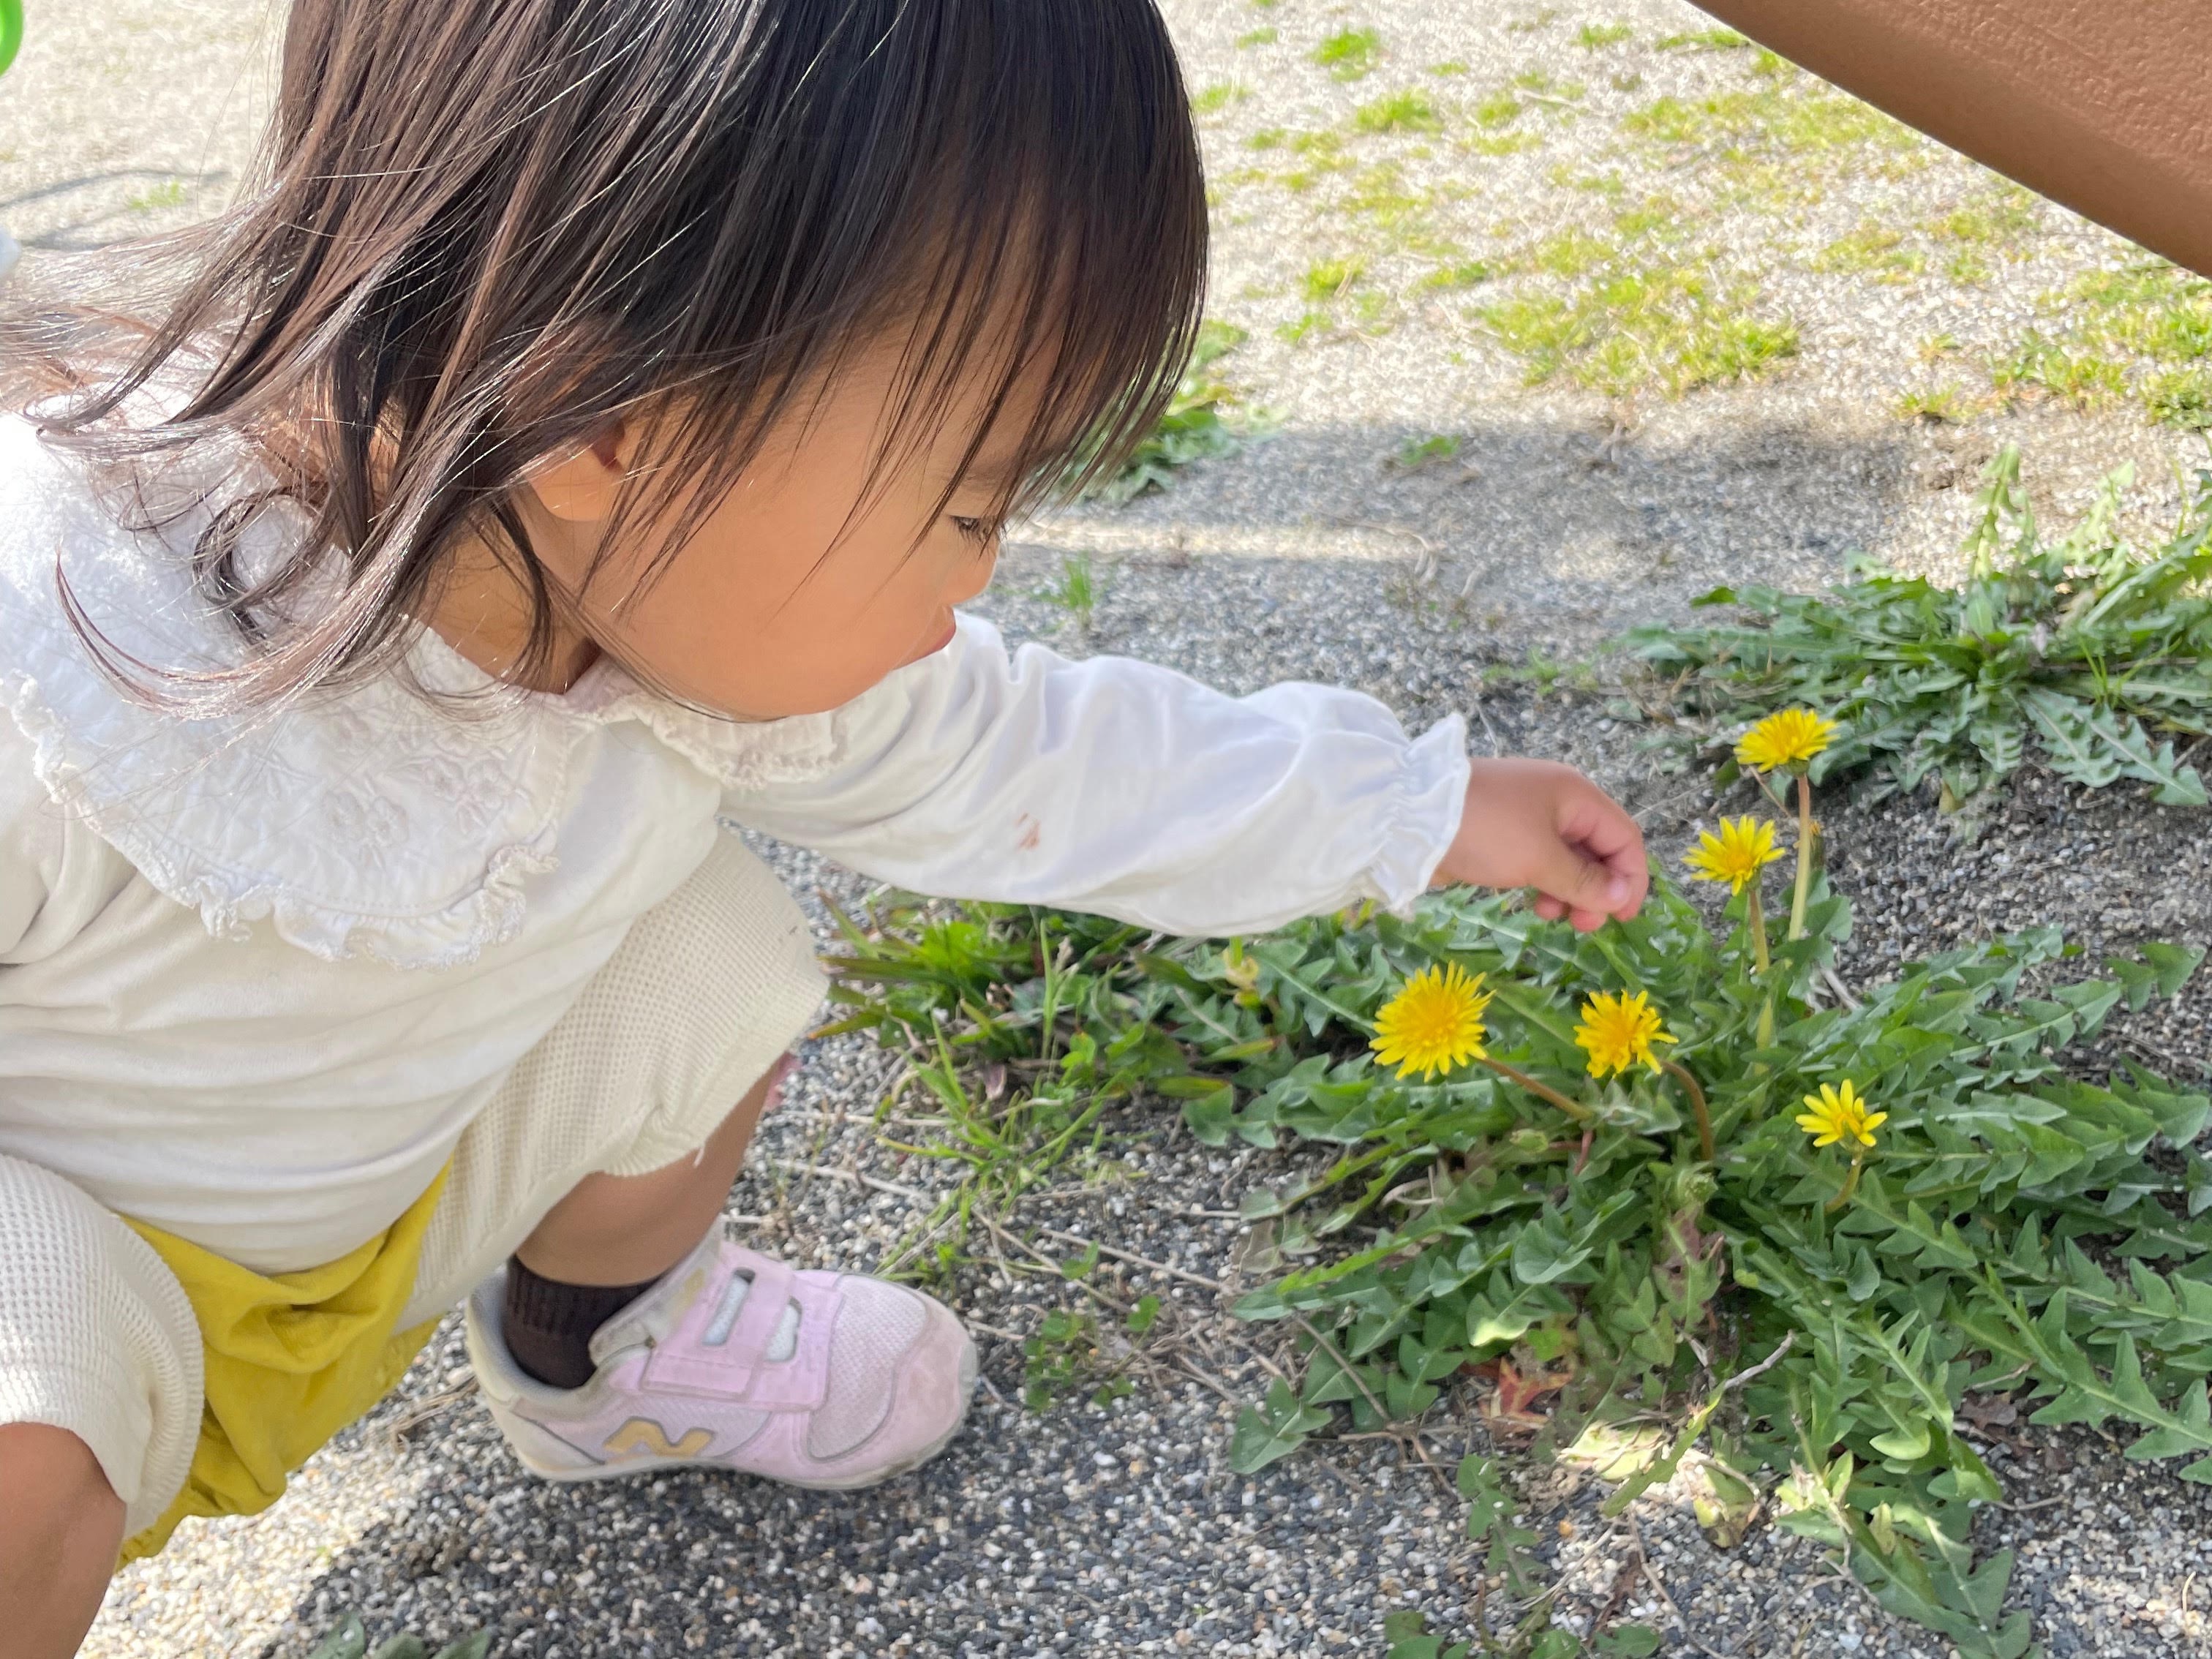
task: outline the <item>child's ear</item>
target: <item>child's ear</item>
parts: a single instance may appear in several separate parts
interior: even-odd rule
[[[617,495],[625,480],[635,447],[635,432],[616,416],[586,445],[572,452],[545,457],[526,471],[524,477],[548,514],[572,523],[604,522],[612,516]]]

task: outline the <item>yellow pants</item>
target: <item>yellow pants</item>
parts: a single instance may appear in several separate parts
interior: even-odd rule
[[[362,1416],[393,1387],[437,1326],[435,1318],[401,1332],[393,1328],[414,1291],[425,1232],[452,1164],[388,1229],[337,1261],[301,1272],[261,1274],[129,1217],[123,1218],[161,1257],[182,1285],[198,1318],[204,1352],[204,1409],[186,1483],[157,1522],[125,1541],[118,1565],[160,1552],[183,1517],[253,1514],[276,1502],[293,1474],[342,1428]]]

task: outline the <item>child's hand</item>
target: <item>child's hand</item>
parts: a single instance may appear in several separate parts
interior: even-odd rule
[[[1535,887],[1539,894],[1534,908],[1547,920],[1567,916],[1578,931],[1594,931],[1609,917],[1630,918],[1638,912],[1648,890],[1649,874],[1643,838],[1638,824],[1610,797],[1576,770],[1560,763],[1518,757],[1473,760],[1462,819],[1456,836],[1436,870],[1436,883],[1459,882],[1498,888]]]

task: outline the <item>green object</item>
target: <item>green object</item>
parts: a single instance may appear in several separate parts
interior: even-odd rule
[[[1600,1474],[1612,1515],[1698,1454],[1711,1482],[1700,1521],[1723,1535],[1763,1496],[1777,1525],[1826,1545],[1884,1608],[1938,1632],[1966,1659],[2025,1659],[2033,1648],[2027,1611],[2007,1605],[2013,1554],[1973,1547],[1969,1522],[2004,1492],[1972,1443],[1977,1412],[2136,1429],[2127,1455],[2212,1485],[2212,1166],[2192,1146],[2212,1117],[2205,1092],[2141,1069],[2084,1064],[2109,1016],[2179,993],[2205,952],[2154,943],[2093,969],[2050,927],[1894,965],[1882,981],[1842,991],[1830,976],[1851,908],[1815,867],[1800,934],[1775,939],[1760,972],[1741,894],[1717,924],[1662,877],[1639,916],[1586,935],[1537,918],[1519,897],[1437,892],[1405,919],[1364,907],[1240,941],[1164,940],[1115,921],[1010,906],[886,901],[866,924],[842,918],[839,1023],[916,1056],[910,1152],[945,1164],[951,1188],[894,1262],[961,1237],[964,1217],[1014,1237],[1035,1221],[1028,1194],[1091,1170],[1114,1180],[1121,1145],[1182,1125],[1204,1146],[1278,1149],[1276,1186],[1243,1194],[1241,1317],[1282,1325],[1301,1365],[1239,1413],[1226,1447],[1232,1469],[1255,1473],[1333,1434],[1385,1432],[1471,1391],[1498,1445],[1529,1438]],[[1448,965],[1482,977],[1485,1062],[1423,1081],[1376,1063],[1377,1012],[1418,974]],[[1521,1525],[1504,1455],[1462,1465],[1470,1528],[1529,1620],[1514,1654],[1573,1653],[1550,1630],[1534,1516]],[[1708,1109],[1717,1157],[1704,1158],[1692,1099],[1671,1072],[1591,1078],[1575,1030],[1595,993],[1645,992]],[[1816,1146],[1804,1101],[1849,1079],[1881,1118],[1861,1146]],[[1449,1648],[1406,1621],[1403,1659],[1441,1659]],[[1634,1659],[1646,1638],[1622,1629],[1610,1653]],[[1080,1267],[1091,1239],[1061,1238]],[[1063,1281],[1089,1297],[1096,1273]]]
[[[2106,478],[2093,509],[2062,538],[2040,535],[2020,481],[2020,454],[2008,445],[1989,466],[1977,526],[1966,542],[1967,580],[1953,589],[1862,562],[1840,585],[1808,597],[1762,587],[1717,588],[1697,603],[1735,607],[1747,620],[1728,625],[1636,628],[1625,641],[1666,684],[1673,740],[1723,750],[1743,725],[1785,707],[1813,707],[1844,727],[1812,766],[1813,780],[1853,778],[1866,799],[1937,782],[1942,807],[1970,829],[2023,763],[2039,763],[2069,782],[2097,788],[2126,780],[2148,786],[2160,805],[2205,805],[2205,782],[2175,747],[2212,731],[2212,471],[2202,472],[2184,520],[2164,546],[2137,550],[2121,532],[2122,501],[2133,474],[2125,466]],[[1733,781],[1733,763],[1724,761],[1720,783]]]
[[[366,1628],[358,1613],[349,1613],[324,1637],[309,1656],[309,1659],[424,1659],[429,1650],[422,1638],[408,1632],[391,1637],[371,1651],[368,1647]],[[480,1631],[439,1650],[430,1659],[487,1659],[489,1649],[489,1632]]]
[[[1232,453],[1251,438],[1264,434],[1272,422],[1263,413],[1242,408],[1236,391],[1212,372],[1212,365],[1244,341],[1244,331],[1213,319],[1201,323],[1188,365],[1167,410],[1116,476],[1095,486],[1093,493],[1112,501],[1123,501],[1146,491],[1167,488],[1178,470],[1194,461]]]
[[[0,0],[0,74],[4,74],[17,55],[21,41],[24,22],[21,0]]]
[[[309,1659],[362,1659],[367,1651],[367,1635],[364,1625],[357,1614],[348,1613],[339,1624],[325,1636],[310,1655]]]

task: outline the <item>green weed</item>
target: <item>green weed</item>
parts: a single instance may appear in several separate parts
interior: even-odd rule
[[[1575,44],[1583,49],[1595,51],[1621,44],[1633,37],[1634,27],[1623,21],[1606,24],[1585,23],[1577,31]]]
[[[1537,245],[1529,257],[1535,268],[1555,275],[1572,277],[1583,276],[1607,261],[1614,253],[1614,245],[1582,231],[1571,230],[1551,236]]]
[[[1416,194],[1406,188],[1402,169],[1396,162],[1385,162],[1365,168],[1357,176],[1338,205],[1344,213],[1369,223],[1385,234],[1376,252],[1407,252],[1432,258],[1449,258],[1459,251],[1455,244],[1431,234],[1426,230],[1432,198],[1429,194]]]
[[[1626,242],[1660,236],[1671,237],[1681,228],[1685,216],[1680,204],[1668,196],[1656,196],[1615,213],[1612,221],[1614,231]]]
[[[318,1642],[307,1659],[484,1659],[489,1650],[490,1633],[482,1631],[439,1649],[433,1656],[425,1640],[411,1634],[395,1635],[370,1650],[365,1625],[358,1614],[349,1613]]]
[[[1093,1404],[1104,1406],[1134,1391],[1127,1370],[1139,1345],[1158,1322],[1162,1306],[1158,1297],[1146,1293],[1114,1321],[1110,1334],[1103,1333],[1098,1312],[1087,1309],[1060,1309],[1046,1314],[1034,1335],[1024,1342],[1024,1402],[1031,1411],[1044,1411],[1070,1392],[1088,1391]],[[1085,1280],[1099,1262],[1099,1250],[1094,1243],[1084,1254],[1059,1264],[1064,1279]]]
[[[1664,52],[1734,51],[1749,47],[1752,44],[1748,38],[1734,30],[1723,27],[1712,27],[1668,34],[1654,42],[1654,51]]]
[[[1124,501],[1146,491],[1165,489],[1181,468],[1198,460],[1229,454],[1267,429],[1271,417],[1245,407],[1231,386],[1217,374],[1214,367],[1247,337],[1242,328],[1210,318],[1201,323],[1191,359],[1165,413],[1115,477],[1097,491],[1108,499]],[[1081,624],[1088,626],[1088,610],[1084,611]]]
[[[126,208],[132,212],[149,213],[179,207],[184,204],[187,197],[186,187],[181,180],[172,179],[131,196],[126,202]]]
[[[839,913],[846,954],[830,959],[849,987],[831,995],[860,1011],[830,1029],[879,1029],[952,996],[972,1029],[920,1045],[911,1056],[908,1076],[936,1116],[929,1139],[916,1144],[884,1138],[896,1151],[941,1164],[956,1175],[950,1190],[884,1256],[882,1271],[939,1277],[957,1267],[973,1230],[997,1221],[1071,1161],[1079,1173],[1097,1169],[1106,1134],[1100,1118],[1109,1101],[1125,1097],[1145,1067],[1139,1053],[1150,1046],[1143,1032],[1102,1049],[1092,1036],[1063,1030],[1063,1021],[1099,994],[1103,986],[1072,956],[1072,940],[1046,933],[1021,945],[1048,951],[1042,970],[1011,955],[1009,940],[986,925],[924,907],[888,908],[869,930]],[[902,930],[896,950],[885,948],[882,927]],[[994,1060],[979,1075],[969,1063],[982,1054]],[[848,988],[873,987],[878,1002]]]
[[[1429,66],[1427,72],[1433,76],[1443,77],[1463,76],[1470,72],[1470,66],[1463,60],[1454,59],[1439,62]]]
[[[2212,430],[2212,369],[2170,369],[2149,378],[2143,389],[2145,406],[2154,420],[2185,430],[2201,432]]]
[[[1907,149],[1917,142],[1909,131],[1871,106],[1839,94],[1806,94],[1779,88],[1753,91],[1725,91],[1692,100],[1668,94],[1622,118],[1622,128],[1630,134],[1676,145],[1757,141],[1798,155],[1872,145]]]
[[[1899,396],[1893,408],[1899,418],[1921,421],[1931,424],[1958,424],[1966,420],[1971,413],[1962,391],[1954,382],[1941,386],[1909,391]]]
[[[1515,75],[1511,85],[1534,98],[1555,104],[1571,104],[1583,98],[1587,89],[1579,82],[1559,82],[1547,72],[1539,70],[1529,70]]]
[[[1446,434],[1403,441],[1392,459],[1392,465],[1398,471],[1407,472],[1417,471],[1431,465],[1456,458],[1463,443],[1458,435]]]
[[[1574,693],[1594,693],[1602,684],[1596,665],[1591,662],[1561,660],[1540,647],[1529,647],[1520,664],[1492,663],[1477,671],[1477,684],[1484,689],[1511,685],[1532,689],[1540,699],[1560,690]]]
[[[1202,117],[1218,112],[1235,102],[1242,101],[1250,95],[1249,88],[1238,82],[1224,81],[1212,83],[1193,94],[1190,103],[1194,114]]]
[[[1248,32],[1238,37],[1236,45],[1239,50],[1249,50],[1275,44],[1279,38],[1279,32],[1274,26],[1264,26]]]
[[[1986,258],[1978,250],[1971,247],[1956,250],[1945,262],[1946,276],[1955,285],[1965,287],[1978,285],[1990,280],[1992,273]]]
[[[1878,981],[1838,991],[1835,954],[1852,921],[1802,827],[1796,881],[1752,874],[1716,924],[1663,876],[1638,917],[1583,936],[1510,896],[1429,895],[1407,919],[1363,906],[1249,940],[1162,940],[1113,921],[1002,905],[889,908],[839,964],[847,1022],[913,1055],[945,1055],[984,1093],[1002,1076],[994,1121],[1022,1115],[1031,1087],[1078,1115],[1110,1099],[1180,1120],[1201,1146],[1291,1149],[1281,1183],[1245,1193],[1239,1208],[1284,1267],[1234,1303],[1238,1317],[1277,1326],[1297,1368],[1239,1413],[1226,1449],[1233,1471],[1256,1472],[1328,1431],[1380,1434],[1425,1419],[1473,1367],[1491,1377],[1478,1409],[1499,1434],[1537,1433],[1547,1452],[1601,1474],[1612,1516],[1702,1454],[1703,1524],[1729,1540],[1766,1498],[1782,1528],[1823,1542],[1885,1610],[1935,1631],[1965,1659],[2021,1659],[2031,1642],[2027,1613],[2005,1608],[2010,1553],[1973,1554],[1968,1524],[2004,1492],[1958,1419],[1967,1394],[2012,1395],[2045,1421],[2134,1425],[2133,1455],[2212,1480],[2212,1166],[2189,1149],[2212,1117],[2212,1097],[2140,1067],[2087,1069],[2110,1015],[2178,994],[2205,952],[2154,943],[2085,978],[2049,927],[1893,965]],[[1516,1659],[1570,1659],[1585,1650],[1550,1620],[1534,1534],[1503,1463],[1477,1455],[1458,1468],[1470,1539],[1490,1546],[1477,1619]],[[1416,983],[1451,1003],[1475,1056],[1385,1065],[1376,1040]],[[1575,1023],[1606,1017],[1601,999],[1638,1001],[1673,1041],[1650,1071],[1631,1053],[1602,1079]],[[1073,1386],[1112,1334],[1103,1312],[1056,1324],[1033,1354],[1047,1386]],[[1844,1081],[1875,1114],[1842,1146],[1817,1145],[1802,1119],[1838,1118]],[[1832,776],[1880,728],[1831,702]],[[1593,1632],[1599,1655],[1650,1656],[1649,1628]],[[1812,799],[1780,775],[1768,811],[1806,823]],[[927,942],[947,918],[974,931],[953,962]],[[1093,1252],[1083,1254],[1044,1271],[1085,1285]],[[1401,1618],[1393,1644],[1427,1639]],[[1781,889],[1770,929],[1760,888]]]
[[[1476,317],[1498,343],[1523,361],[1525,382],[1539,385],[1564,372],[1579,385],[1620,398],[1655,386],[1675,396],[1700,386],[1758,376],[1797,352],[1798,338],[1793,324],[1752,313],[1757,293],[1748,283],[1718,290],[1700,266],[1665,261],[1639,266],[1622,250],[1612,250],[1565,294],[1525,293],[1480,307]]]
[[[2125,388],[2126,372],[2123,364],[2088,350],[2073,349],[2033,330],[2015,349],[1992,364],[1992,382],[2000,395],[2012,399],[2028,395],[2045,396],[2083,411],[2116,402]]]
[[[1494,129],[1513,124],[1522,112],[1522,103],[1510,90],[1500,89],[1489,94],[1478,102],[1470,112],[1476,122],[1483,127]]]
[[[1571,164],[1561,163],[1551,169],[1551,181],[1555,186],[1609,198],[1618,198],[1626,193],[1626,183],[1618,172],[1589,173],[1581,171]]]
[[[2031,328],[2016,346],[1991,362],[1992,380],[2001,393],[2046,395],[2080,407],[2095,407],[2130,396],[2150,418],[2190,429],[2202,429],[2202,378],[2212,356],[2212,283],[2159,260],[2145,260],[2121,269],[2093,271],[2044,296],[2039,304],[2052,329]]]
[[[1480,260],[1466,260],[1437,266],[1417,279],[1414,287],[1421,290],[1457,290],[1476,286],[1491,279],[1492,272],[1490,265]]]
[[[2091,511],[2063,538],[2039,532],[2021,485],[2019,453],[2008,446],[1990,465],[1966,549],[1967,581],[1950,589],[1864,562],[1841,586],[1818,596],[1784,595],[1765,588],[1717,589],[1698,603],[1736,606],[1753,618],[1743,625],[1634,629],[1630,644],[1671,684],[1690,732],[1713,738],[1777,708],[1809,705],[1844,723],[1846,732],[1814,765],[1814,778],[1863,774],[1859,793],[1873,800],[1937,780],[1946,810],[1979,810],[2030,757],[2073,784],[2098,788],[2127,779],[2149,785],[2164,804],[2205,805],[2208,793],[2196,770],[2176,757],[2172,737],[2212,734],[2212,472],[2202,473],[2186,521],[2162,550],[2136,550],[2118,529],[2130,468],[2107,477]]]
[[[1366,133],[1403,131],[1432,132],[1440,130],[1443,123],[1430,99],[1419,91],[1410,89],[1386,95],[1361,106],[1353,115],[1354,128]]]
[[[1064,556],[1060,574],[1054,584],[1036,591],[1033,596],[1061,609],[1081,631],[1087,632],[1091,625],[1101,594],[1100,584],[1091,561],[1086,554]]]
[[[1978,244],[2014,244],[2040,224],[2036,198],[2027,191],[2008,185],[1982,201],[1952,210],[1927,220],[1923,228],[1932,235],[1953,240]]]
[[[1502,132],[1483,132],[1468,135],[1457,141],[1458,147],[1471,154],[1492,156],[1505,155],[1539,148],[1542,142],[1535,134],[1523,131],[1509,131]]]
[[[1291,146],[1302,158],[1302,166],[1281,176],[1279,182],[1297,192],[1310,190],[1326,175],[1348,170],[1354,163],[1346,153],[1344,136],[1331,128],[1315,131],[1296,134],[1290,138]]]
[[[1371,27],[1344,29],[1326,38],[1312,52],[1312,61],[1328,69],[1333,77],[1344,82],[1362,78],[1373,69],[1381,54],[1382,46],[1380,33]]]
[[[1358,281],[1364,270],[1365,262],[1362,257],[1353,256],[1317,262],[1309,267],[1301,279],[1301,289],[1309,301],[1323,302],[1337,299]]]
[[[1903,234],[1875,223],[1867,223],[1828,244],[1812,261],[1813,269],[1824,272],[1873,274],[1880,282],[1905,282],[1924,270],[1928,262],[1926,253],[1905,246]]]

